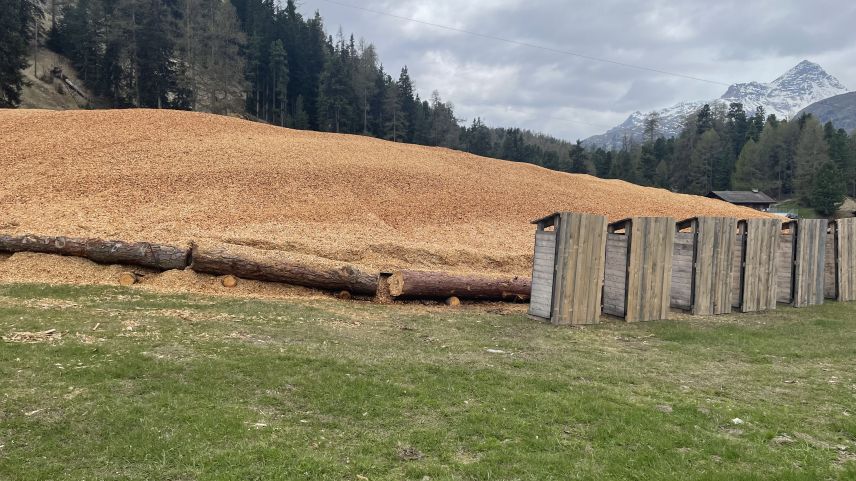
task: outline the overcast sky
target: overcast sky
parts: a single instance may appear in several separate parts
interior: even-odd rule
[[[852,0],[741,0],[698,0],[633,2],[614,0],[582,1],[540,0],[335,0],[343,3],[511,40],[697,77],[727,84],[751,81],[771,81],[804,58],[818,63],[850,89],[856,89],[856,3]],[[725,86],[629,68],[475,36],[338,5],[325,0],[297,0],[305,17],[319,9],[329,34],[341,29],[375,45],[386,70],[396,77],[402,65],[407,65],[418,92],[426,99],[434,89],[455,106],[457,116],[469,122],[479,115],[491,126],[519,126],[571,140],[597,134],[623,121],[633,110],[649,111],[681,101],[717,98],[726,90]]]

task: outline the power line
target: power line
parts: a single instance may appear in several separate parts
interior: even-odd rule
[[[627,63],[619,61],[583,54],[575,52],[506,38],[426,21],[347,3],[334,0],[320,0],[327,3],[375,14],[389,17],[477,37],[506,43],[565,55],[608,64],[645,71],[712,84],[726,86],[731,85],[718,81],[685,74],[668,71],[646,66]]]

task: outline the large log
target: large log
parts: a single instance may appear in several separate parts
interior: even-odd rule
[[[142,242],[126,242],[122,241],[52,236],[29,235],[19,236],[0,235],[0,251],[15,252],[31,252],[83,257],[98,263],[134,265],[161,270],[184,269],[189,265],[190,248]]]
[[[524,277],[499,278],[471,275],[466,275],[438,272],[403,270],[393,272],[389,279],[389,292],[392,297],[417,298],[430,298],[445,299],[453,296],[463,299],[486,300],[524,301],[529,298],[531,290],[531,279]]]
[[[192,258],[191,269],[197,272],[218,275],[233,275],[241,278],[284,283],[325,290],[338,291],[344,290],[353,294],[375,295],[378,284],[378,274],[366,272],[348,264],[331,264],[318,260],[314,262],[304,256],[277,251],[255,249],[243,247],[228,247],[220,245],[198,245],[194,244],[192,248]]]

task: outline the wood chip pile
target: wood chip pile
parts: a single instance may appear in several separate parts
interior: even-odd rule
[[[612,220],[638,215],[666,215],[677,219],[701,215],[748,217],[764,215],[715,200],[642,187],[620,181],[555,172],[532,165],[489,159],[446,149],[399,144],[365,137],[291,130],[220,116],[175,111],[133,110],[66,111],[0,110],[0,233],[59,235],[182,244],[194,239],[292,252],[384,270],[400,268],[524,275],[530,274],[534,229],[528,222],[554,211],[567,210],[607,215]]]

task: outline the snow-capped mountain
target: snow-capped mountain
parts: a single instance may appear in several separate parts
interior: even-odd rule
[[[673,106],[657,111],[659,115],[658,135],[673,137],[679,133],[687,116],[695,112],[705,104],[726,109],[730,103],[741,102],[749,115],[759,106],[763,106],[767,114],[774,114],[780,118],[789,118],[810,104],[830,97],[848,92],[848,89],[816,63],[804,60],[770,83],[751,82],[731,85],[719,99],[681,102]],[[611,149],[620,148],[626,139],[640,142],[643,135],[645,114],[638,111],[633,113],[621,124],[600,135],[589,137],[583,141],[584,145]]]

